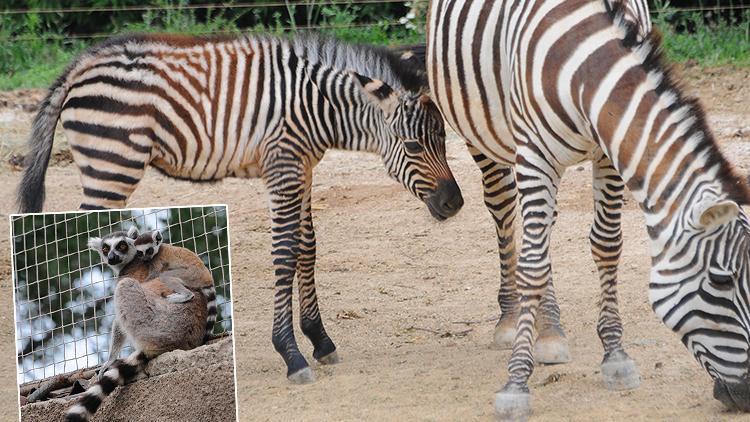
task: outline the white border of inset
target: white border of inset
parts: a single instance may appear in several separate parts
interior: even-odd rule
[[[224,207],[226,211],[227,225],[228,268],[229,284],[231,291],[231,296],[230,300],[231,306],[230,316],[232,321],[232,341],[233,381],[235,405],[235,420],[239,421],[239,404],[237,378],[236,349],[236,343],[234,337],[235,316],[234,313],[234,288],[232,270],[232,249],[230,224],[230,208],[228,204],[198,204],[194,205],[166,206],[153,206],[138,208],[126,208],[95,210],[86,210],[64,211],[29,213],[13,213],[8,216],[8,237],[10,245],[11,288],[12,288],[14,338],[13,349],[13,358],[16,364],[16,375],[18,370],[18,360],[16,352],[16,346],[18,341],[17,334],[16,295],[16,275],[14,261],[15,251],[13,237],[13,218],[37,215],[45,215],[67,214],[76,213],[81,214],[101,212],[135,211],[141,211],[153,209],[177,209],[203,207]],[[17,400],[18,421],[21,422],[20,384],[16,382]]]

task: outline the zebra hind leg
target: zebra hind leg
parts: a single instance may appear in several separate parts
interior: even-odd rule
[[[468,150],[481,172],[483,185],[485,205],[492,217],[496,228],[501,280],[497,298],[500,309],[500,316],[494,331],[492,347],[501,350],[511,349],[515,337],[518,312],[518,294],[515,281],[515,274],[517,266],[517,257],[514,237],[517,191],[515,173],[512,167],[504,166],[488,158],[472,145],[467,143]]]
[[[547,364],[558,364],[570,362],[571,358],[568,341],[564,333],[560,319],[560,309],[556,299],[552,278],[550,273],[548,279],[548,286],[545,294],[541,300],[539,314],[536,327],[539,334],[535,343],[534,358],[536,362]],[[558,218],[557,202],[556,200],[552,220],[553,228]]]
[[[593,180],[595,215],[590,234],[591,252],[597,267],[600,280],[600,311],[597,326],[597,331],[604,348],[604,355],[601,370],[605,388],[612,390],[624,390],[636,388],[641,383],[635,363],[624,350],[622,343],[623,328],[619,313],[616,293],[617,283],[617,270],[622,247],[621,224],[621,213],[623,202],[624,184],[608,158],[601,153],[593,163]]]
[[[554,288],[550,274],[545,295],[542,297],[537,320],[537,332],[539,333],[535,344],[534,353],[534,358],[536,362],[547,364],[557,364],[570,362],[571,358],[568,341],[564,333],[560,320],[560,310],[556,300]]]
[[[302,331],[312,343],[314,347],[313,357],[322,364],[335,364],[340,361],[335,345],[326,332],[320,314],[317,299],[314,276],[314,269],[316,257],[316,242],[311,209],[312,174],[308,172],[306,178],[304,199],[302,209],[300,236],[300,251],[297,263],[297,278],[299,293],[300,315],[300,323]]]
[[[551,230],[554,218],[555,199],[562,170],[546,160],[539,151],[523,146],[518,149],[518,163],[516,169],[523,229],[523,233],[516,282],[520,296],[518,321],[513,349],[508,365],[509,378],[506,384],[495,396],[495,409],[498,417],[502,420],[526,420],[531,412],[528,380],[533,371],[534,363],[533,353],[536,337],[536,323],[541,300],[547,292],[551,270],[549,251]]]
[[[515,278],[517,259],[514,236],[517,192],[515,173],[512,167],[504,166],[489,159],[473,146],[467,144],[470,153],[482,173],[485,204],[493,218],[496,228],[500,263],[501,281],[498,293],[498,301],[501,311],[500,318],[495,328],[492,347],[500,350],[511,349],[515,338],[519,296],[516,285]],[[537,322],[537,329],[539,333],[534,352],[536,361],[547,364],[570,362],[569,346],[560,323],[560,311],[555,298],[551,278],[549,286],[540,306],[540,317]]]

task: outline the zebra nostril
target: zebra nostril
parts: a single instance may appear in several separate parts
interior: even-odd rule
[[[464,202],[460,189],[454,180],[447,180],[439,183],[435,194],[437,205],[440,210],[444,215],[444,217],[449,217],[454,215],[463,206]]]

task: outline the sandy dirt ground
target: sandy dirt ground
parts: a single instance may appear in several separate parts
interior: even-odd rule
[[[494,229],[482,201],[480,175],[460,139],[451,134],[448,147],[449,162],[464,193],[466,204],[457,216],[440,224],[432,219],[424,206],[387,177],[377,156],[331,151],[315,171],[314,208],[318,247],[317,283],[323,320],[344,362],[327,368],[313,363],[317,382],[303,386],[290,385],[284,377],[285,367],[271,345],[272,297],[269,222],[262,183],[258,180],[228,180],[210,185],[176,181],[150,171],[130,201],[130,207],[225,203],[230,206],[230,220],[240,420],[423,420],[427,421],[492,420],[494,393],[505,383],[508,352],[489,348],[497,310],[496,298],[499,276]],[[647,301],[648,254],[642,214],[629,199],[624,215],[624,250],[620,273],[620,294],[626,349],[638,364],[643,384],[636,390],[614,393],[603,388],[599,368],[603,352],[596,334],[598,284],[588,245],[588,231],[592,215],[589,164],[568,169],[559,194],[560,215],[552,240],[554,279],[573,358],[570,364],[537,367],[530,381],[535,420],[740,420],[748,417],[726,412],[712,396],[712,383],[677,337],[655,317]],[[687,90],[703,99],[713,131],[733,162],[747,173],[750,156],[750,71],[725,68],[708,70],[683,69]],[[16,142],[27,137],[31,115],[18,105],[39,92],[7,93],[11,100],[0,111],[0,154],[4,154],[0,182],[5,194],[0,197],[3,229],[7,229],[6,215],[14,209],[11,194],[21,175],[12,165]],[[75,210],[81,199],[77,168],[66,161],[64,137],[57,137],[58,157],[48,171],[46,211]],[[0,311],[0,405],[7,410],[15,398],[15,383],[12,314]],[[0,256],[0,309],[12,309],[8,252]],[[297,331],[302,352],[312,361],[310,343]],[[9,243],[3,236],[0,247],[7,252]],[[459,321],[485,321],[466,325]]]
[[[149,362],[145,371],[150,377],[133,382],[126,387],[115,391],[103,403],[92,418],[92,422],[133,422],[178,421],[223,422],[235,418],[236,412],[232,338],[231,337],[188,351],[178,350],[166,353]],[[80,396],[49,400],[24,406],[23,411],[22,422],[59,422]]]

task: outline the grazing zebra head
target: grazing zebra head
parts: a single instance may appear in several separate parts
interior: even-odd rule
[[[617,159],[623,178],[645,212],[651,247],[652,264],[649,297],[653,310],[678,336],[714,381],[714,397],[731,409],[750,412],[750,222],[739,205],[750,204],[750,187],[721,152],[712,134],[701,106],[696,100],[686,97],[662,58],[660,36],[652,32],[639,45],[639,27],[626,19],[627,11],[621,3],[609,12],[622,31],[623,45],[635,52],[640,65],[637,76],[647,89],[638,94],[622,95],[622,91],[611,90],[610,107],[641,101],[651,105],[629,123],[646,133],[645,127],[653,128],[652,136],[639,136],[626,147],[624,141],[619,148],[607,146]],[[619,120],[599,124],[604,133],[612,133],[606,126]],[[647,164],[638,169],[638,163]]]
[[[654,310],[670,328],[678,334],[685,345],[714,380],[714,397],[732,409],[750,411],[750,227],[747,218],[735,201],[718,195],[713,189],[707,187],[694,193],[692,209],[676,219],[673,235],[662,252],[655,257],[650,288],[650,299]]]
[[[385,124],[378,136],[379,152],[390,176],[401,183],[414,195],[425,203],[433,217],[439,220],[443,220],[456,214],[463,205],[463,199],[459,188],[447,164],[445,142],[446,135],[442,115],[427,94],[411,92],[398,93],[384,82],[353,73],[371,103],[378,104]]]

